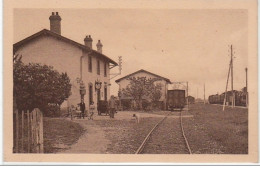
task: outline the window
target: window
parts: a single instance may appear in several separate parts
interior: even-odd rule
[[[90,105],[93,101],[93,86],[90,82],[89,87],[89,103]]]
[[[97,58],[97,74],[100,75],[100,62]]]
[[[92,57],[90,55],[88,58],[88,68],[89,72],[92,72]]]
[[[107,87],[104,87],[104,100],[107,101]]]
[[[104,77],[107,77],[107,64],[108,63],[104,62]]]

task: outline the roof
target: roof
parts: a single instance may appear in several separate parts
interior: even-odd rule
[[[169,79],[158,75],[142,69],[140,70],[139,70],[135,72],[125,76],[116,80],[115,82],[117,83],[124,79],[128,78],[129,77],[138,73],[143,72],[153,75],[164,80],[169,83],[171,83],[171,81]]]
[[[13,52],[15,53],[19,48],[21,46],[28,43],[29,42],[39,37],[46,35],[51,36],[58,39],[62,40],[75,46],[85,51],[90,52],[92,53],[90,54],[94,54],[109,61],[111,63],[115,65],[119,65],[116,62],[105,55],[97,51],[87,47],[85,45],[81,44],[63,36],[46,29],[44,29],[40,31],[18,42],[13,45]]]

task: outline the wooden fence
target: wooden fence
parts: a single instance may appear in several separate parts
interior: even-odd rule
[[[16,153],[42,153],[44,152],[43,147],[43,115],[41,111],[37,108],[30,112],[28,111],[30,110],[20,112],[16,111],[14,112],[13,119],[13,152]]]

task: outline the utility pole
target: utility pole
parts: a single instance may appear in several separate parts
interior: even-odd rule
[[[230,72],[231,74],[231,82],[232,98],[232,109],[233,107],[234,100],[233,87],[233,55],[232,44],[231,47],[231,57],[229,65],[227,80],[226,86],[225,95],[223,106],[223,110],[224,112],[227,98],[227,92],[229,77]]]
[[[223,106],[223,112],[226,104],[226,102],[227,90],[229,78],[229,74],[231,73],[231,86],[232,100],[231,99],[232,104],[232,108],[234,108],[235,104],[235,97],[233,87],[233,48],[231,44],[231,57],[230,61],[228,74],[227,79],[225,94],[225,96]]]
[[[226,85],[225,94],[223,105],[223,111],[224,111],[226,103],[226,101],[227,89],[228,85],[229,77],[231,64],[229,64],[229,68],[228,73]],[[230,61],[230,63],[231,63],[231,62]]]
[[[187,103],[188,101],[187,107],[188,105],[188,112],[189,110],[189,100],[188,87],[188,81],[187,83],[187,101],[188,99]]]
[[[198,98],[198,86],[197,88],[197,100]]]
[[[247,78],[248,78],[247,74],[248,68],[245,68],[246,74],[246,92],[245,90],[246,94],[246,107],[248,107],[248,85]]]
[[[204,106],[206,104],[205,97],[205,82],[204,85]]]
[[[117,73],[113,73],[109,74],[110,76],[113,75],[115,75],[108,80],[110,80],[114,78],[119,75],[121,75],[122,67],[122,56],[120,56],[119,55],[118,60],[119,64],[118,62],[119,72]],[[108,68],[111,69],[116,66],[114,65]]]
[[[232,108],[234,108],[234,98],[233,83],[233,49],[231,44],[231,87],[232,93],[231,91],[232,95]]]

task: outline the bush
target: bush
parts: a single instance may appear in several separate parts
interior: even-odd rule
[[[21,61],[21,57],[16,56],[13,60],[14,64],[13,73],[13,80],[14,84],[13,89],[15,108],[19,110],[28,110],[32,111],[35,108],[39,108],[43,112],[47,112],[51,114],[48,109],[50,108],[55,114],[61,109],[55,105],[62,105],[63,101],[67,99],[71,93],[71,86],[69,76],[65,73],[59,73],[58,71],[54,70],[52,66],[42,65],[37,63],[33,63],[25,64]],[[49,107],[51,103],[52,107]]]
[[[61,115],[60,107],[57,105],[48,105],[44,110],[44,112],[43,112],[46,117],[60,117]]]
[[[129,99],[122,99],[121,102],[121,104],[123,108],[123,110],[130,110],[131,108],[131,100]]]
[[[148,100],[143,100],[142,102],[142,106],[143,110],[149,110],[151,108],[149,108],[151,104]]]

